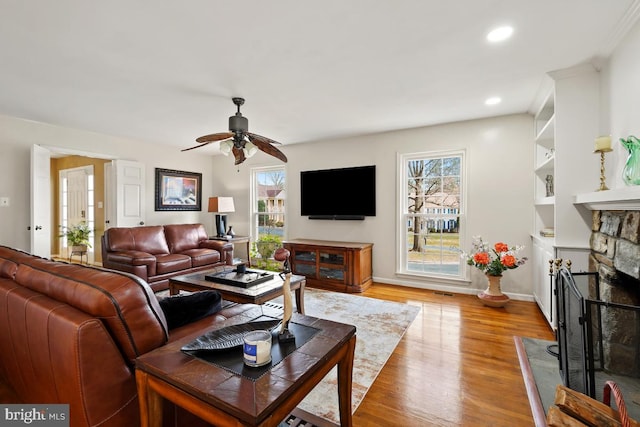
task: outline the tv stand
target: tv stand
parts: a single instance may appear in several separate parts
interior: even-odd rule
[[[349,293],[362,292],[368,288],[373,283],[372,274],[372,243],[345,242],[304,239],[294,239],[283,242],[283,246],[290,251],[290,263],[294,274],[306,276],[306,281],[308,286],[329,290]]]

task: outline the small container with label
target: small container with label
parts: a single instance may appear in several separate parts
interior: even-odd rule
[[[263,366],[271,362],[271,349],[272,337],[270,331],[262,330],[257,330],[247,333],[244,337],[243,351],[244,357],[244,362],[247,366],[254,367]]]

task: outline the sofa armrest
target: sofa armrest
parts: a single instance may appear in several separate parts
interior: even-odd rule
[[[225,264],[229,265],[233,265],[233,253],[234,247],[232,243],[226,241],[220,240],[204,240],[199,243],[199,248],[204,248],[217,250],[220,254],[220,258]]]
[[[108,252],[106,258],[103,259],[103,263],[104,267],[132,273],[137,275],[145,280],[152,276],[156,275],[156,257],[148,253],[140,251],[119,251],[115,252]],[[141,269],[145,270],[146,275],[141,276],[139,275]]]

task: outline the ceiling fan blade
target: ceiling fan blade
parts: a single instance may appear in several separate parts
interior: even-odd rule
[[[216,133],[208,135],[202,136],[196,139],[196,142],[200,143],[204,143],[218,141],[230,138],[234,136],[235,135],[231,132],[225,132],[221,133]]]
[[[235,158],[235,165],[238,165],[244,162],[246,159],[245,155],[243,150],[234,146],[232,149],[233,154]]]
[[[209,142],[205,142],[200,145],[198,145],[188,148],[180,150],[183,151],[181,152],[192,150],[194,149],[203,147],[215,141],[207,141]]]
[[[260,150],[266,153],[277,158],[283,162],[287,163],[287,157],[277,148],[271,144],[281,144],[276,141],[254,134],[248,134],[250,141]]]
[[[254,133],[248,132],[246,132],[246,135],[249,136],[250,140],[252,138],[256,138],[264,142],[268,142],[266,143],[281,145],[281,143],[277,141],[271,139]]]

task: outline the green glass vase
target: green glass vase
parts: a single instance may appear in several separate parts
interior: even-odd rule
[[[628,150],[629,154],[627,158],[625,166],[624,166],[622,175],[624,182],[628,185],[640,185],[640,140],[636,137],[631,135],[626,140],[621,137],[620,141],[624,147]]]

